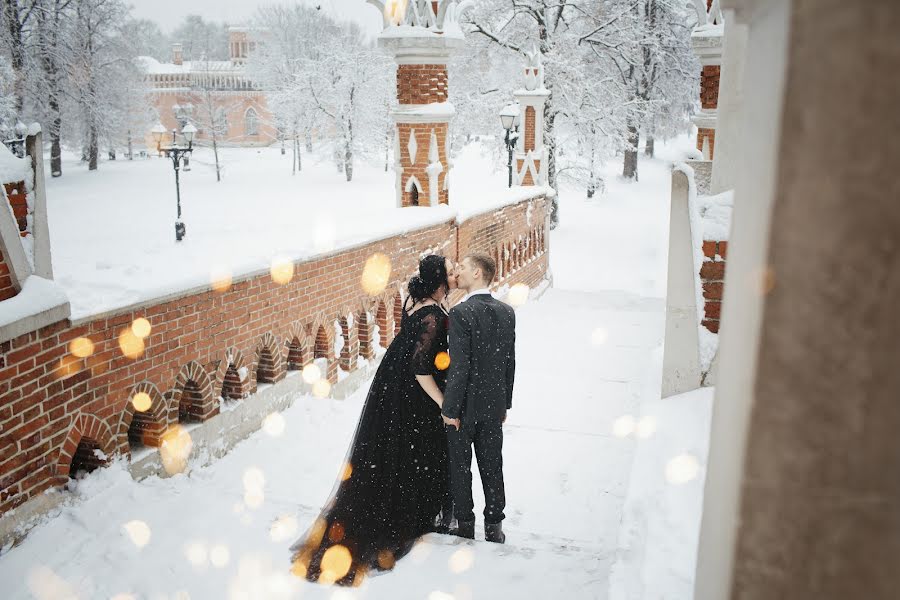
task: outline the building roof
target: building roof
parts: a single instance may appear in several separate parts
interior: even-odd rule
[[[172,63],[161,63],[153,57],[145,56],[141,56],[137,58],[138,63],[143,67],[146,73],[153,75],[173,75],[197,73],[231,73],[237,75],[243,75],[245,70],[244,65],[230,61],[186,61],[179,65]]]

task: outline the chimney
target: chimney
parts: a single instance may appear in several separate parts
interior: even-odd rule
[[[176,65],[183,65],[183,48],[181,43],[173,43],[173,63]]]

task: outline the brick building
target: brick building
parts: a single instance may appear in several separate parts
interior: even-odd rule
[[[249,54],[256,50],[258,31],[243,27],[230,27],[229,32],[229,61],[204,60],[184,61],[182,44],[174,44],[171,63],[162,63],[150,57],[141,57],[150,89],[151,112],[148,116],[145,138],[148,147],[155,147],[150,129],[159,122],[168,130],[181,129],[188,121],[192,122],[200,129],[195,139],[201,144],[211,140],[210,129],[214,123],[218,126],[218,144],[238,146],[263,146],[271,144],[277,139],[278,133],[267,105],[266,95],[248,72],[246,64]],[[210,111],[206,105],[208,92],[214,108]]]

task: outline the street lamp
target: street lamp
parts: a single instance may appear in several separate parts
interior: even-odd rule
[[[159,122],[150,130],[152,134],[157,146],[157,152],[159,156],[161,153],[161,148],[160,146],[162,138],[166,133],[165,127]]]
[[[503,108],[500,113],[500,117],[502,126],[506,132],[505,138],[505,142],[508,152],[509,187],[512,187],[513,177],[513,152],[519,136],[517,123],[519,115],[519,105],[512,103]]]
[[[175,172],[177,207],[177,218],[175,223],[176,241],[182,241],[187,229],[181,219],[180,186],[179,172],[183,161],[186,170],[188,170],[188,158],[192,152],[192,140],[198,129],[191,123],[189,123],[182,128],[182,134],[188,146],[179,145],[176,138],[177,134],[176,130],[172,129],[172,144],[164,149],[167,157],[172,159],[173,168]],[[159,149],[165,131],[159,123],[152,131]]]

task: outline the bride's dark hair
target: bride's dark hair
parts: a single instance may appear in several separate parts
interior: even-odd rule
[[[418,273],[411,278],[408,284],[409,299],[416,303],[432,296],[442,287],[449,287],[448,275],[445,257],[438,255],[428,255],[420,260]]]

